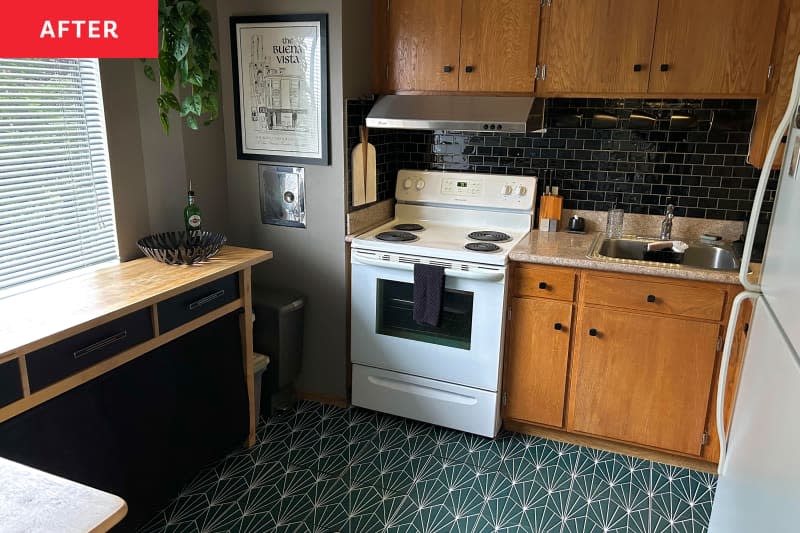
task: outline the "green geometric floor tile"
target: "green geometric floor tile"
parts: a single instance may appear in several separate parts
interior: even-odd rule
[[[256,446],[235,452],[200,473],[178,493],[173,501],[139,530],[146,533],[210,533],[217,532],[256,533],[277,531],[325,533],[422,532],[482,533],[487,530],[526,533],[661,533],[706,532],[717,481],[715,476],[632,457],[504,431],[494,440],[357,408],[345,409],[301,401],[296,407],[258,425]]]

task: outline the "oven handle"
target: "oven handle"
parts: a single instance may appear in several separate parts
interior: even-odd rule
[[[471,279],[481,281],[502,281],[505,277],[505,271],[474,272],[451,269],[445,269],[444,272],[447,277]],[[406,271],[413,271],[413,263],[408,263],[390,262],[367,258],[353,253],[352,262],[354,263]]]

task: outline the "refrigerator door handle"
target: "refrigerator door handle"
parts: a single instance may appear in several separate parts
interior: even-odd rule
[[[720,452],[718,467],[718,472],[721,476],[724,470],[724,466],[727,444],[727,434],[724,417],[726,386],[728,373],[732,351],[733,342],[742,305],[745,300],[756,300],[760,297],[759,293],[743,291],[734,298],[726,333],[722,354],[719,373],[717,394],[716,417],[716,423],[719,442]]]
[[[748,280],[749,268],[759,217],[772,167],[784,134],[793,122],[794,118],[798,112],[798,103],[800,103],[800,57],[799,55],[794,76],[792,91],[787,109],[770,143],[761,172],[750,215],[741,261],[739,277],[741,283],[747,291],[761,292],[760,284],[752,283]]]

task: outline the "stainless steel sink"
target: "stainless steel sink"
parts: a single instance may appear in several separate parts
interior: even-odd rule
[[[588,255],[588,258],[645,265],[678,268],[686,267],[726,271],[735,271],[739,269],[739,259],[731,248],[723,243],[708,244],[700,242],[687,242],[689,247],[677,263],[668,261],[661,261],[645,259],[645,254],[648,243],[658,241],[658,239],[631,236],[617,239],[606,238],[603,234],[599,234],[593,243]]]

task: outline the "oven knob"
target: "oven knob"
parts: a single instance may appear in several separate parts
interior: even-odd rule
[[[403,183],[403,188],[406,189],[410,189],[413,183],[411,179],[407,178]]]
[[[421,179],[416,182],[416,189],[418,190],[422,190],[425,186],[426,184],[424,180]]]
[[[512,189],[511,185],[505,185],[502,187],[502,191],[501,191],[503,196],[508,196],[512,193]]]
[[[522,197],[526,195],[527,193],[527,189],[526,187],[522,185],[518,185],[515,190],[516,195]]]

